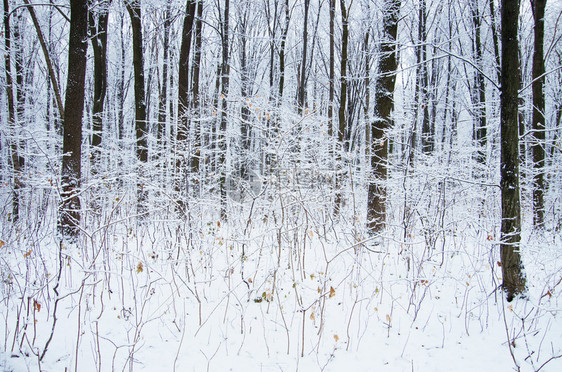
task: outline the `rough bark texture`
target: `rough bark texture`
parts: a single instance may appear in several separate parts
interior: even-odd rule
[[[62,186],[59,226],[61,232],[65,238],[71,239],[76,237],[80,220],[80,200],[77,194],[80,188],[81,173],[82,118],[84,109],[87,39],[88,24],[87,19],[87,0],[70,0],[71,13],[69,40],[68,70],[63,127],[63,147],[62,174],[61,178]]]
[[[520,254],[521,210],[520,203],[519,160],[518,90],[520,85],[518,41],[519,0],[502,0],[501,32],[502,46],[502,61],[500,117],[501,123],[501,180],[500,184],[501,190],[502,217],[501,226],[501,246],[500,251],[502,267],[503,281],[502,285],[506,293],[508,302],[525,291],[525,279]]]
[[[535,227],[542,227],[544,223],[544,211],[545,173],[544,169],[545,163],[545,100],[543,91],[545,70],[544,59],[544,23],[545,9],[547,0],[531,0],[533,7],[533,13],[535,22],[534,29],[534,49],[532,71],[533,85],[532,83],[533,97],[533,105],[532,126],[534,139],[532,145],[532,151],[535,174],[533,180],[533,191],[534,223]]]
[[[372,143],[371,156],[372,179],[369,184],[367,214],[367,227],[372,232],[380,232],[386,227],[386,200],[387,190],[386,186],[388,153],[388,139],[385,132],[391,125],[391,114],[393,107],[393,96],[396,76],[397,60],[396,42],[398,21],[400,10],[400,0],[387,0],[385,4],[383,34],[384,40],[381,46],[379,65],[379,71],[380,75],[375,96],[375,115],[371,128],[371,139]]]

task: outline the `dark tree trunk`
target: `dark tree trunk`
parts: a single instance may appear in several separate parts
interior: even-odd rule
[[[229,58],[229,20],[230,0],[225,0],[224,7],[224,15],[221,21],[220,27],[222,52],[221,75],[221,101],[220,124],[218,139],[219,151],[219,158],[218,165],[220,174],[219,179],[219,186],[221,205],[220,211],[221,219],[226,220],[227,218],[226,205],[227,201],[226,180],[226,153],[227,149],[226,138],[226,134],[228,114],[228,103],[227,98],[229,90],[229,75],[230,71]]]
[[[147,129],[146,116],[146,106],[145,95],[144,72],[143,41],[142,33],[141,10],[140,0],[132,0],[126,3],[126,7],[130,17],[131,21],[133,41],[133,56],[134,78],[135,114],[136,152],[137,159],[140,167],[137,172],[139,179],[137,185],[137,195],[139,212],[144,214],[145,210],[144,203],[146,199],[147,195],[144,184],[139,177],[144,173],[142,168],[148,161]]]
[[[330,138],[333,136],[333,114],[335,90],[335,0],[329,0],[329,16],[330,18],[329,25],[329,90],[328,117],[328,134]]]
[[[200,75],[201,67],[202,29],[203,24],[202,20],[203,14],[203,0],[197,0],[197,16],[195,20],[195,35],[194,50],[193,73],[193,84],[192,89],[194,113],[199,119],[200,115],[199,111],[200,107]],[[199,171],[201,151],[201,125],[199,121],[193,131],[194,140],[193,151],[191,158],[191,168],[193,173],[197,174]]]
[[[474,31],[474,44],[476,63],[479,70],[475,72],[475,86],[477,102],[477,106],[474,110],[476,114],[476,127],[474,131],[474,138],[477,148],[476,159],[479,164],[486,164],[487,127],[486,110],[486,93],[483,72],[483,54],[481,37],[482,31],[482,21],[478,6],[478,2],[474,2],[472,10],[472,14]]]
[[[6,88],[8,108],[8,123],[10,127],[10,131],[13,133],[10,141],[11,159],[13,174],[12,217],[13,222],[19,220],[20,198],[20,191],[23,185],[20,175],[24,165],[24,159],[19,154],[19,147],[17,135],[15,132],[15,127],[16,121],[14,96],[13,91],[14,89],[11,70],[11,34],[9,18],[9,0],[4,0],[4,27],[5,49]]]
[[[183,24],[179,61],[178,88],[178,112],[176,137],[178,152],[176,166],[176,190],[179,196],[178,204],[182,207],[182,211],[185,212],[184,204],[185,205],[188,187],[187,166],[186,158],[189,145],[188,146],[189,123],[188,113],[189,71],[189,62],[191,50],[192,33],[195,14],[196,1],[187,0]]]
[[[532,150],[535,173],[533,180],[533,191],[534,223],[535,227],[542,227],[544,223],[544,195],[546,186],[545,183],[545,114],[545,100],[543,91],[545,70],[544,57],[544,19],[547,0],[530,0],[533,7],[533,13],[535,22],[534,31],[534,49],[532,71],[533,85],[532,83],[533,97],[533,103],[532,126],[534,138],[532,145]]]
[[[162,78],[160,92],[157,131],[157,140],[162,147],[160,151],[164,151],[163,146],[165,142],[164,138],[165,134],[166,123],[168,116],[168,95],[169,73],[168,73],[170,65],[169,55],[170,43],[171,13],[170,9],[171,7],[169,1],[166,5],[165,16],[163,24],[163,41],[162,45],[163,51],[163,57]]]
[[[304,9],[303,32],[303,43],[302,58],[300,66],[299,78],[298,93],[298,106],[299,114],[302,114],[305,105],[306,95],[306,74],[308,43],[308,17],[310,4],[310,0],[304,0]]]
[[[397,49],[396,45],[398,20],[400,12],[400,0],[386,0],[383,19],[383,41],[381,47],[379,65],[379,76],[375,97],[375,118],[372,124],[371,141],[372,141],[371,156],[372,179],[369,184],[367,214],[367,227],[372,232],[380,232],[386,227],[386,202],[387,190],[386,183],[388,175],[387,171],[388,153],[388,139],[386,133],[391,124],[391,114],[393,107],[393,99],[396,76],[397,62]]]
[[[90,9],[90,30],[92,46],[94,58],[94,100],[93,105],[92,128],[93,132],[92,137],[92,164],[95,164],[99,153],[99,148],[102,142],[103,118],[103,111],[107,88],[107,32],[108,26],[109,2],[102,7],[96,21],[92,11]]]
[[[336,156],[336,190],[334,215],[338,215],[340,211],[342,203],[342,195],[341,190],[343,182],[343,175],[345,167],[343,160],[342,153],[348,151],[348,143],[346,140],[348,130],[346,118],[347,106],[347,88],[348,90],[347,79],[348,49],[349,34],[347,8],[344,0],[340,0],[342,27],[341,59],[340,70],[340,99],[338,115],[338,137],[339,149]]]
[[[247,49],[248,39],[248,34],[249,10],[247,7],[242,10],[237,24],[238,28],[240,55],[239,54],[240,62],[241,96],[244,100],[249,98],[251,94],[250,67],[248,64],[248,53]],[[242,104],[241,109],[241,118],[240,127],[241,131],[240,148],[240,154],[236,154],[240,157],[240,177],[244,180],[248,180],[249,176],[251,161],[251,156],[250,152],[252,133],[252,128],[250,124],[250,110],[247,104]]]
[[[520,202],[519,163],[518,90],[520,86],[518,31],[519,7],[519,0],[502,0],[501,32],[502,46],[502,62],[500,115],[501,139],[501,201],[502,206],[501,245],[500,249],[503,279],[503,287],[506,292],[507,300],[511,301],[515,296],[525,291],[525,279],[520,254],[521,212]]]
[[[427,55],[427,19],[426,0],[420,0],[419,17],[418,33],[419,47],[419,62],[418,81],[421,97],[419,104],[421,105],[422,125],[421,141],[422,147],[422,152],[426,154],[433,152],[434,146],[434,135],[431,123],[429,109],[429,79]]]
[[[67,83],[63,127],[63,153],[61,179],[62,187],[62,202],[60,208],[59,228],[64,237],[72,240],[76,237],[79,231],[78,227],[80,223],[80,200],[78,194],[80,188],[81,174],[82,119],[84,107],[88,22],[87,18],[88,12],[87,0],[70,0],[70,23]]]

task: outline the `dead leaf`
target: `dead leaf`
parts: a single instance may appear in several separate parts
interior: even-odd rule
[[[139,273],[143,272],[143,263],[141,262],[139,262],[136,269],[136,272]]]
[[[389,314],[387,314],[386,317],[387,322],[390,324],[391,322],[391,318]]]
[[[336,334],[334,334],[333,337],[336,342],[340,341],[339,340],[339,336]]]
[[[32,252],[32,250],[30,250],[24,254],[24,258],[26,258],[30,256]]]
[[[336,293],[334,288],[332,287],[330,287],[329,298],[331,298],[335,296],[335,292]]]
[[[1,240],[0,241],[0,248],[2,248],[5,244],[5,242]]]
[[[34,303],[33,303],[35,311],[39,312],[41,308],[41,304],[39,303],[35,300],[34,299]]]
[[[315,321],[315,316],[314,312],[311,312],[310,317],[311,320],[314,321]]]

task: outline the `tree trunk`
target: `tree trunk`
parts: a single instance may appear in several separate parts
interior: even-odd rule
[[[228,103],[227,98],[229,90],[229,75],[230,71],[229,60],[229,20],[230,0],[225,0],[224,7],[224,15],[220,25],[222,51],[221,76],[221,101],[220,124],[219,133],[217,137],[219,148],[219,157],[218,166],[220,174],[219,179],[220,202],[221,206],[220,211],[221,219],[226,220],[227,218],[226,205],[227,201],[226,180],[226,153],[227,149],[226,138],[226,134],[228,114]]]
[[[533,97],[533,103],[532,126],[534,139],[532,143],[532,150],[535,173],[533,180],[533,198],[534,216],[533,221],[535,227],[542,227],[544,223],[544,195],[546,187],[545,182],[545,107],[545,101],[543,89],[545,68],[544,59],[544,19],[547,0],[530,0],[533,7],[533,14],[535,22],[534,29],[534,49],[532,71],[533,85],[532,83]]]
[[[338,138],[339,150],[336,154],[336,190],[334,215],[338,215],[340,211],[342,203],[342,193],[343,175],[345,167],[343,160],[342,154],[348,150],[348,144],[346,140],[346,132],[348,131],[346,118],[347,104],[347,75],[348,53],[349,30],[348,25],[347,7],[344,0],[340,0],[342,27],[341,59],[340,70],[340,101],[338,115]]]
[[[146,199],[147,195],[144,184],[139,177],[144,173],[142,168],[148,161],[147,129],[146,116],[146,106],[145,95],[144,72],[143,41],[142,33],[141,8],[140,0],[132,0],[125,3],[131,20],[133,42],[133,56],[134,78],[135,114],[136,152],[137,160],[139,163],[139,168],[137,171],[137,197],[139,213],[145,213],[145,208],[144,203]]]
[[[474,32],[474,44],[476,64],[478,69],[475,73],[475,85],[477,102],[477,106],[474,110],[476,114],[476,127],[474,131],[474,138],[477,149],[476,158],[477,162],[483,165],[486,164],[487,127],[486,108],[486,93],[483,72],[483,54],[481,38],[482,31],[482,21],[477,2],[472,3],[472,13]]]
[[[58,84],[56,79],[56,75],[52,65],[51,59],[49,55],[47,46],[42,32],[38,21],[33,8],[29,1],[30,0],[24,0],[31,17],[39,39],[45,59],[45,60],[55,95],[60,116],[64,119],[64,110]],[[87,22],[86,25],[87,28]]]
[[[304,12],[303,29],[303,33],[302,58],[300,67],[298,91],[298,106],[299,114],[302,114],[305,105],[306,95],[306,74],[308,43],[308,16],[309,12],[310,0],[304,0]]]
[[[13,174],[12,216],[12,220],[16,222],[19,218],[20,200],[20,191],[23,185],[20,175],[24,165],[24,159],[19,154],[19,149],[18,138],[15,129],[16,121],[14,95],[13,94],[14,89],[11,71],[11,34],[9,18],[9,0],[4,0],[4,27],[5,49],[6,92],[7,93],[8,117],[9,130],[13,133],[10,141],[11,159]],[[19,87],[20,91],[23,88]]]
[[[520,201],[519,168],[519,156],[518,91],[520,85],[518,31],[519,7],[519,0],[502,0],[501,32],[502,46],[502,62],[500,115],[501,145],[501,183],[500,181],[502,212],[501,235],[501,246],[500,251],[502,267],[503,281],[502,285],[506,293],[508,302],[525,291],[525,279],[520,254],[521,212]]]
[[[63,127],[63,151],[61,179],[62,187],[62,202],[60,207],[59,228],[63,236],[71,240],[75,239],[79,231],[78,227],[80,223],[80,200],[78,195],[80,187],[81,175],[81,153],[82,131],[82,119],[84,107],[88,22],[87,17],[88,11],[87,0],[70,0],[70,23],[67,83]]]
[[[197,0],[197,16],[195,20],[195,37],[194,50],[193,73],[193,84],[192,89],[194,113],[199,119],[200,115],[199,111],[200,107],[200,75],[201,67],[202,31],[203,21],[202,23],[203,11],[203,0]],[[192,173],[196,174],[199,172],[201,151],[201,123],[197,121],[197,127],[193,129],[194,140],[192,156],[191,157],[191,167]]]
[[[329,15],[330,19],[329,24],[329,88],[328,116],[328,134],[330,138],[333,136],[333,111],[335,91],[335,0],[329,0]]]
[[[196,1],[187,0],[182,32],[182,39],[179,60],[178,89],[178,113],[176,138],[178,154],[176,154],[177,158],[176,163],[176,189],[179,197],[178,204],[182,207],[182,211],[185,212],[184,205],[186,201],[188,186],[189,188],[187,173],[187,153],[189,146],[188,142],[189,126],[188,112],[189,72],[189,61],[191,50],[192,33],[195,14]]]
[[[90,20],[90,30],[92,46],[94,57],[94,100],[93,105],[92,128],[93,132],[92,137],[92,145],[93,149],[91,162],[95,166],[102,140],[103,120],[103,111],[107,88],[107,36],[109,7],[110,3],[108,3],[101,8],[97,18],[97,22],[91,9],[89,14]]]
[[[371,156],[372,179],[369,184],[367,214],[367,228],[373,233],[382,231],[386,225],[386,202],[387,190],[386,183],[388,175],[387,171],[388,153],[388,139],[385,133],[391,124],[391,114],[393,107],[393,97],[396,77],[397,61],[397,49],[396,45],[398,20],[400,12],[400,0],[386,0],[383,18],[383,41],[381,47],[379,65],[380,75],[375,96],[375,118],[372,125],[371,139],[372,143]]]

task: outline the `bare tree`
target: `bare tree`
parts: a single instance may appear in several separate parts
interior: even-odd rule
[[[388,176],[387,164],[388,160],[388,139],[386,131],[390,128],[393,105],[393,97],[396,77],[397,61],[397,48],[396,44],[398,24],[401,4],[399,0],[385,0],[383,20],[383,40],[381,45],[379,65],[379,77],[375,97],[375,118],[371,126],[371,166],[372,178],[369,183],[368,194],[367,219],[367,227],[372,232],[380,232],[386,227],[386,208],[387,188],[386,183]]]
[[[72,240],[76,237],[79,231],[78,227],[80,222],[80,200],[78,195],[80,188],[81,174],[82,119],[84,107],[87,44],[88,20],[88,9],[87,0],[70,0],[70,23],[67,83],[63,127],[63,151],[61,179],[62,185],[62,202],[60,206],[59,228],[64,237]]]
[[[103,111],[107,88],[107,34],[110,2],[104,2],[99,8],[99,12],[96,17],[90,6],[89,19],[90,34],[94,59],[94,94],[92,120],[92,145],[94,149],[92,153],[92,164],[95,164],[102,141],[103,119]]]
[[[146,119],[146,115],[147,111],[145,97],[144,68],[143,44],[140,0],[130,0],[125,3],[131,21],[133,44],[134,89],[135,103],[135,122],[136,144],[136,153],[138,162],[140,167],[148,162],[147,126]],[[147,196],[143,181],[137,180],[137,191],[139,211],[144,213],[144,202]],[[142,168],[137,171],[139,178],[142,173]]]
[[[534,47],[532,71],[533,108],[532,121],[533,139],[532,148],[533,162],[535,170],[533,181],[533,195],[534,223],[535,227],[541,227],[544,223],[544,207],[545,179],[545,101],[543,88],[544,84],[545,65],[544,62],[544,25],[545,9],[547,0],[531,0],[534,19]]]
[[[515,296],[524,292],[526,287],[520,253],[521,215],[519,175],[519,131],[518,90],[520,85],[518,31],[519,8],[520,4],[519,0],[502,0],[501,31],[502,50],[501,99],[500,105],[501,115],[501,181],[500,185],[501,189],[502,218],[501,225],[501,246],[500,250],[503,279],[503,287],[506,292],[507,300],[511,301]]]

